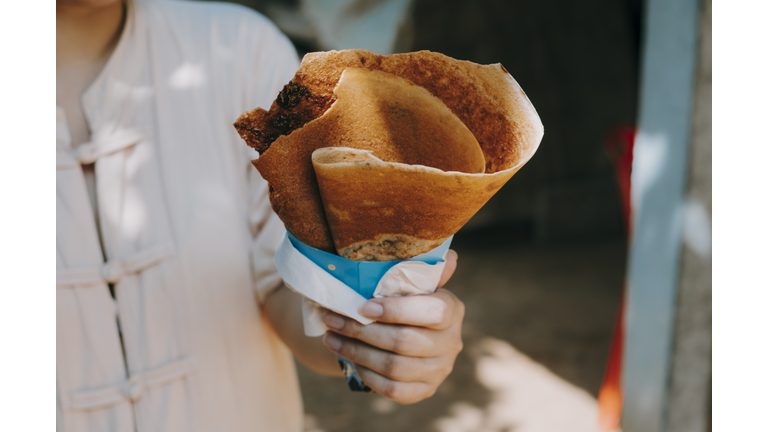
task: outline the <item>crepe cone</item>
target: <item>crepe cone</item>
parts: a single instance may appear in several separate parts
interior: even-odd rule
[[[274,210],[292,233],[305,244],[355,260],[390,260],[410,258],[432,249],[459,230],[534,154],[543,136],[543,127],[535,110],[521,88],[500,64],[483,66],[429,52],[381,56],[362,50],[308,54],[291,83],[286,86],[268,112],[259,109],[243,114],[235,124],[242,137],[262,155],[253,163],[270,185],[270,199]]]

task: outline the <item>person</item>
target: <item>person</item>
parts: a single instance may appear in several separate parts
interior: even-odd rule
[[[367,326],[329,312],[323,318],[331,330],[322,338],[307,338],[302,331],[300,297],[284,286],[272,259],[285,231],[268,203],[268,186],[249,162],[257,156],[240,140],[231,124],[241,112],[269,104],[299,66],[293,46],[266,18],[243,7],[225,4],[134,0],[57,0],[57,299],[57,431],[301,431],[303,417],[298,382],[291,354],[318,373],[340,376],[336,354],[355,362],[362,380],[377,392],[399,403],[412,403],[431,396],[450,371],[460,349],[464,305],[444,288],[431,295],[369,300],[360,311],[378,322]],[[449,253],[441,287],[456,268],[456,253]]]

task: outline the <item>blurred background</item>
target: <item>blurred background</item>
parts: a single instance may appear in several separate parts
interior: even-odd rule
[[[362,47],[380,54],[428,50],[483,64],[502,63],[523,88],[541,117],[546,133],[537,154],[455,237],[453,247],[459,254],[459,268],[448,286],[467,304],[464,332],[465,349],[458,358],[454,371],[431,400],[403,407],[378,396],[350,393],[343,380],[320,377],[299,366],[308,431],[468,431],[582,431],[617,430],[623,400],[623,430],[711,430],[711,30],[711,0],[590,0],[579,2],[552,0],[532,2],[501,0],[237,0],[267,16],[290,37],[299,53]],[[632,174],[632,229],[628,230],[630,170]],[[612,336],[621,309],[625,329]],[[612,372],[606,374],[613,339]],[[625,282],[631,287],[621,308]],[[628,231],[636,241],[628,245]]]

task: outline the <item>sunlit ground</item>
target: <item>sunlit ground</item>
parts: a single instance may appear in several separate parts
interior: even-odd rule
[[[434,421],[433,426],[440,432],[481,432],[511,431],[522,432],[567,431],[579,432],[596,431],[597,406],[595,398],[585,391],[564,380],[517,350],[507,342],[493,338],[483,338],[469,350],[476,363],[477,380],[491,392],[491,403],[481,408],[462,401],[454,403],[449,407],[449,414]]]
[[[300,368],[306,415],[306,430],[315,432],[352,431],[518,432],[597,431],[597,395],[608,350],[612,327],[622,285],[625,255],[623,243],[612,241],[589,244],[575,244],[564,246],[517,246],[510,249],[484,250],[456,247],[459,253],[459,269],[448,286],[465,302],[467,309],[464,331],[465,348],[458,358],[453,372],[433,398],[414,405],[401,406],[376,395],[350,393],[341,380],[322,377]]]

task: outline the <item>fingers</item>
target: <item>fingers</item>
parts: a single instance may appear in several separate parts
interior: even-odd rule
[[[393,380],[379,374],[364,366],[356,364],[355,368],[362,381],[377,393],[389,399],[402,404],[410,404],[415,403],[432,396],[436,392],[437,386],[422,382],[404,382]]]
[[[444,378],[451,370],[446,370],[446,363],[445,359],[438,357],[423,358],[403,356],[392,352],[382,350],[364,343],[329,332],[325,337],[326,346],[338,355],[353,362],[364,366],[387,378],[401,382],[431,382]]]
[[[456,296],[444,289],[438,289],[435,293],[426,295],[380,298],[367,301],[360,309],[361,314],[380,322],[395,324],[401,324],[424,327],[440,330],[445,329],[462,320],[464,315],[464,305]]]
[[[440,280],[438,284],[438,288],[442,288],[448,281],[452,276],[457,266],[458,254],[453,250],[449,249],[446,255],[445,260],[445,266],[442,273]]]
[[[460,322],[445,330],[435,330],[419,327],[381,323],[375,323],[364,326],[352,319],[346,318],[329,311],[322,319],[330,328],[323,341],[330,351],[354,363],[361,379],[375,391],[394,401],[406,404],[415,402],[431,396],[452,370],[456,356],[462,347]]]
[[[403,355],[415,357],[428,357],[440,355],[447,351],[459,352],[461,348],[461,339],[454,337],[454,332],[443,332],[420,327],[375,323],[364,326],[353,319],[345,318],[333,312],[327,312],[323,318],[324,322],[332,331],[353,339],[357,339],[375,347]]]

